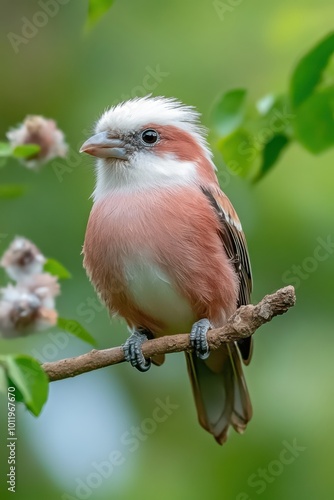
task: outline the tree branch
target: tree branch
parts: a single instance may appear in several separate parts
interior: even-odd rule
[[[272,320],[274,316],[283,314],[296,303],[295,291],[293,286],[287,286],[270,295],[266,295],[257,305],[250,305],[242,306],[234,313],[223,327],[210,330],[207,337],[210,350],[218,349],[223,343],[240,340],[249,337],[262,325]],[[43,364],[42,366],[51,381],[55,381],[71,377],[108,366],[120,363],[125,361],[122,347],[116,347],[102,350],[93,350],[86,354],[80,356]],[[143,354],[147,358],[160,354],[173,353],[183,351],[191,351],[191,346],[189,340],[189,334],[177,334],[146,341],[142,347]]]

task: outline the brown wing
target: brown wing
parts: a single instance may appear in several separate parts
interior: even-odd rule
[[[245,237],[238,217],[231,203],[225,194],[218,188],[214,190],[202,187],[203,192],[218,215],[220,222],[220,234],[226,253],[232,262],[239,279],[239,286],[238,307],[249,303],[252,290],[252,280],[251,267]],[[238,346],[245,364],[249,364],[252,353],[252,337],[248,338],[238,342]]]

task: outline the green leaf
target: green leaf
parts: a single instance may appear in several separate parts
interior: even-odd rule
[[[0,199],[11,199],[16,198],[21,196],[25,193],[26,189],[26,187],[22,185],[10,184],[3,184],[5,185],[0,185]]]
[[[244,119],[245,111],[245,102],[247,91],[244,89],[234,89],[224,94],[219,100],[217,104],[216,104],[212,113],[212,122],[215,130],[219,136],[226,136],[230,134],[240,127]]]
[[[5,142],[0,142],[0,157],[8,157],[12,156],[12,148],[10,144]]]
[[[77,320],[67,319],[59,317],[57,322],[57,326],[63,330],[68,332],[82,340],[96,347],[96,341],[88,332]]]
[[[294,124],[295,132],[297,140],[308,150],[312,153],[316,154],[324,151],[329,148],[334,146],[334,87],[312,94],[298,109],[296,118]]]
[[[44,265],[44,271],[49,273],[54,276],[56,276],[60,279],[67,279],[71,278],[71,274],[70,273],[61,263],[54,259],[48,259]]]
[[[36,416],[39,415],[48,397],[48,385],[49,381],[47,376],[38,361],[28,355],[14,354],[10,355],[1,356],[0,362],[5,368],[6,374],[10,383],[12,383],[16,388],[15,397],[17,401],[22,401],[30,412]]]
[[[14,157],[19,158],[26,158],[24,159],[34,158],[41,151],[41,147],[39,145],[35,144],[21,144],[23,145],[19,145],[14,148],[12,153]]]
[[[297,108],[313,93],[316,87],[320,82],[324,71],[331,57],[334,53],[334,33],[330,33],[319,43],[303,57],[297,65],[292,76],[290,86],[290,92],[292,105]]]
[[[6,395],[7,391],[8,387],[9,387],[8,380],[5,369],[4,365],[1,364],[1,358],[0,360],[0,392],[5,393]]]
[[[114,0],[89,0],[88,11],[88,16],[87,27],[91,27],[96,24],[97,21],[110,9],[114,2]]]
[[[290,141],[286,135],[281,134],[277,134],[268,141],[265,145],[262,152],[262,162],[259,173],[255,180],[256,181],[260,180],[273,166],[276,162],[284,149],[286,148]]]
[[[266,131],[268,128],[268,134],[272,136],[280,134],[290,136],[293,134],[293,122],[297,114],[291,110],[291,105],[287,96],[283,94],[282,95],[268,96],[257,103],[257,109],[261,108],[261,114],[253,127],[253,133],[255,133],[261,137],[266,135]],[[264,138],[264,140],[262,140],[263,146],[269,141]]]
[[[274,94],[268,94],[260,98],[256,103],[256,107],[260,115],[266,115],[272,108],[277,98]]]
[[[220,140],[217,145],[220,152],[222,153],[224,161],[230,169],[242,177],[245,177],[249,172],[254,163],[254,162],[257,157],[259,152],[255,146],[251,135],[245,129],[238,129],[226,137]]]

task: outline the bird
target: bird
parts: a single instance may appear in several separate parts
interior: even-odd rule
[[[131,335],[123,345],[125,360],[142,372],[147,371],[153,363],[159,366],[164,362],[164,354],[146,360],[142,352],[142,344],[148,339],[190,331],[191,352],[185,352],[187,366],[200,424],[222,445],[226,441],[230,427],[242,434],[252,416],[252,407],[241,364],[249,365],[252,354],[252,338],[224,344],[218,349],[210,352],[206,335],[210,329],[222,327],[239,306],[249,304],[252,287],[252,274],[246,240],[237,214],[228,198],[219,186],[212,154],[207,141],[207,129],[201,125],[200,114],[193,106],[186,105],[175,98],[149,95],[131,99],[108,108],[96,122],[94,134],[85,141],[80,151],[96,158],[96,184],[92,195],[93,203],[87,226],[83,248],[83,264],[89,278],[111,315],[124,318]]]

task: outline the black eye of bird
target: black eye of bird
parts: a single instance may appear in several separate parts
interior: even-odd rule
[[[155,130],[151,129],[145,129],[141,134],[141,138],[144,143],[148,145],[152,145],[156,143],[159,137],[158,133]]]

